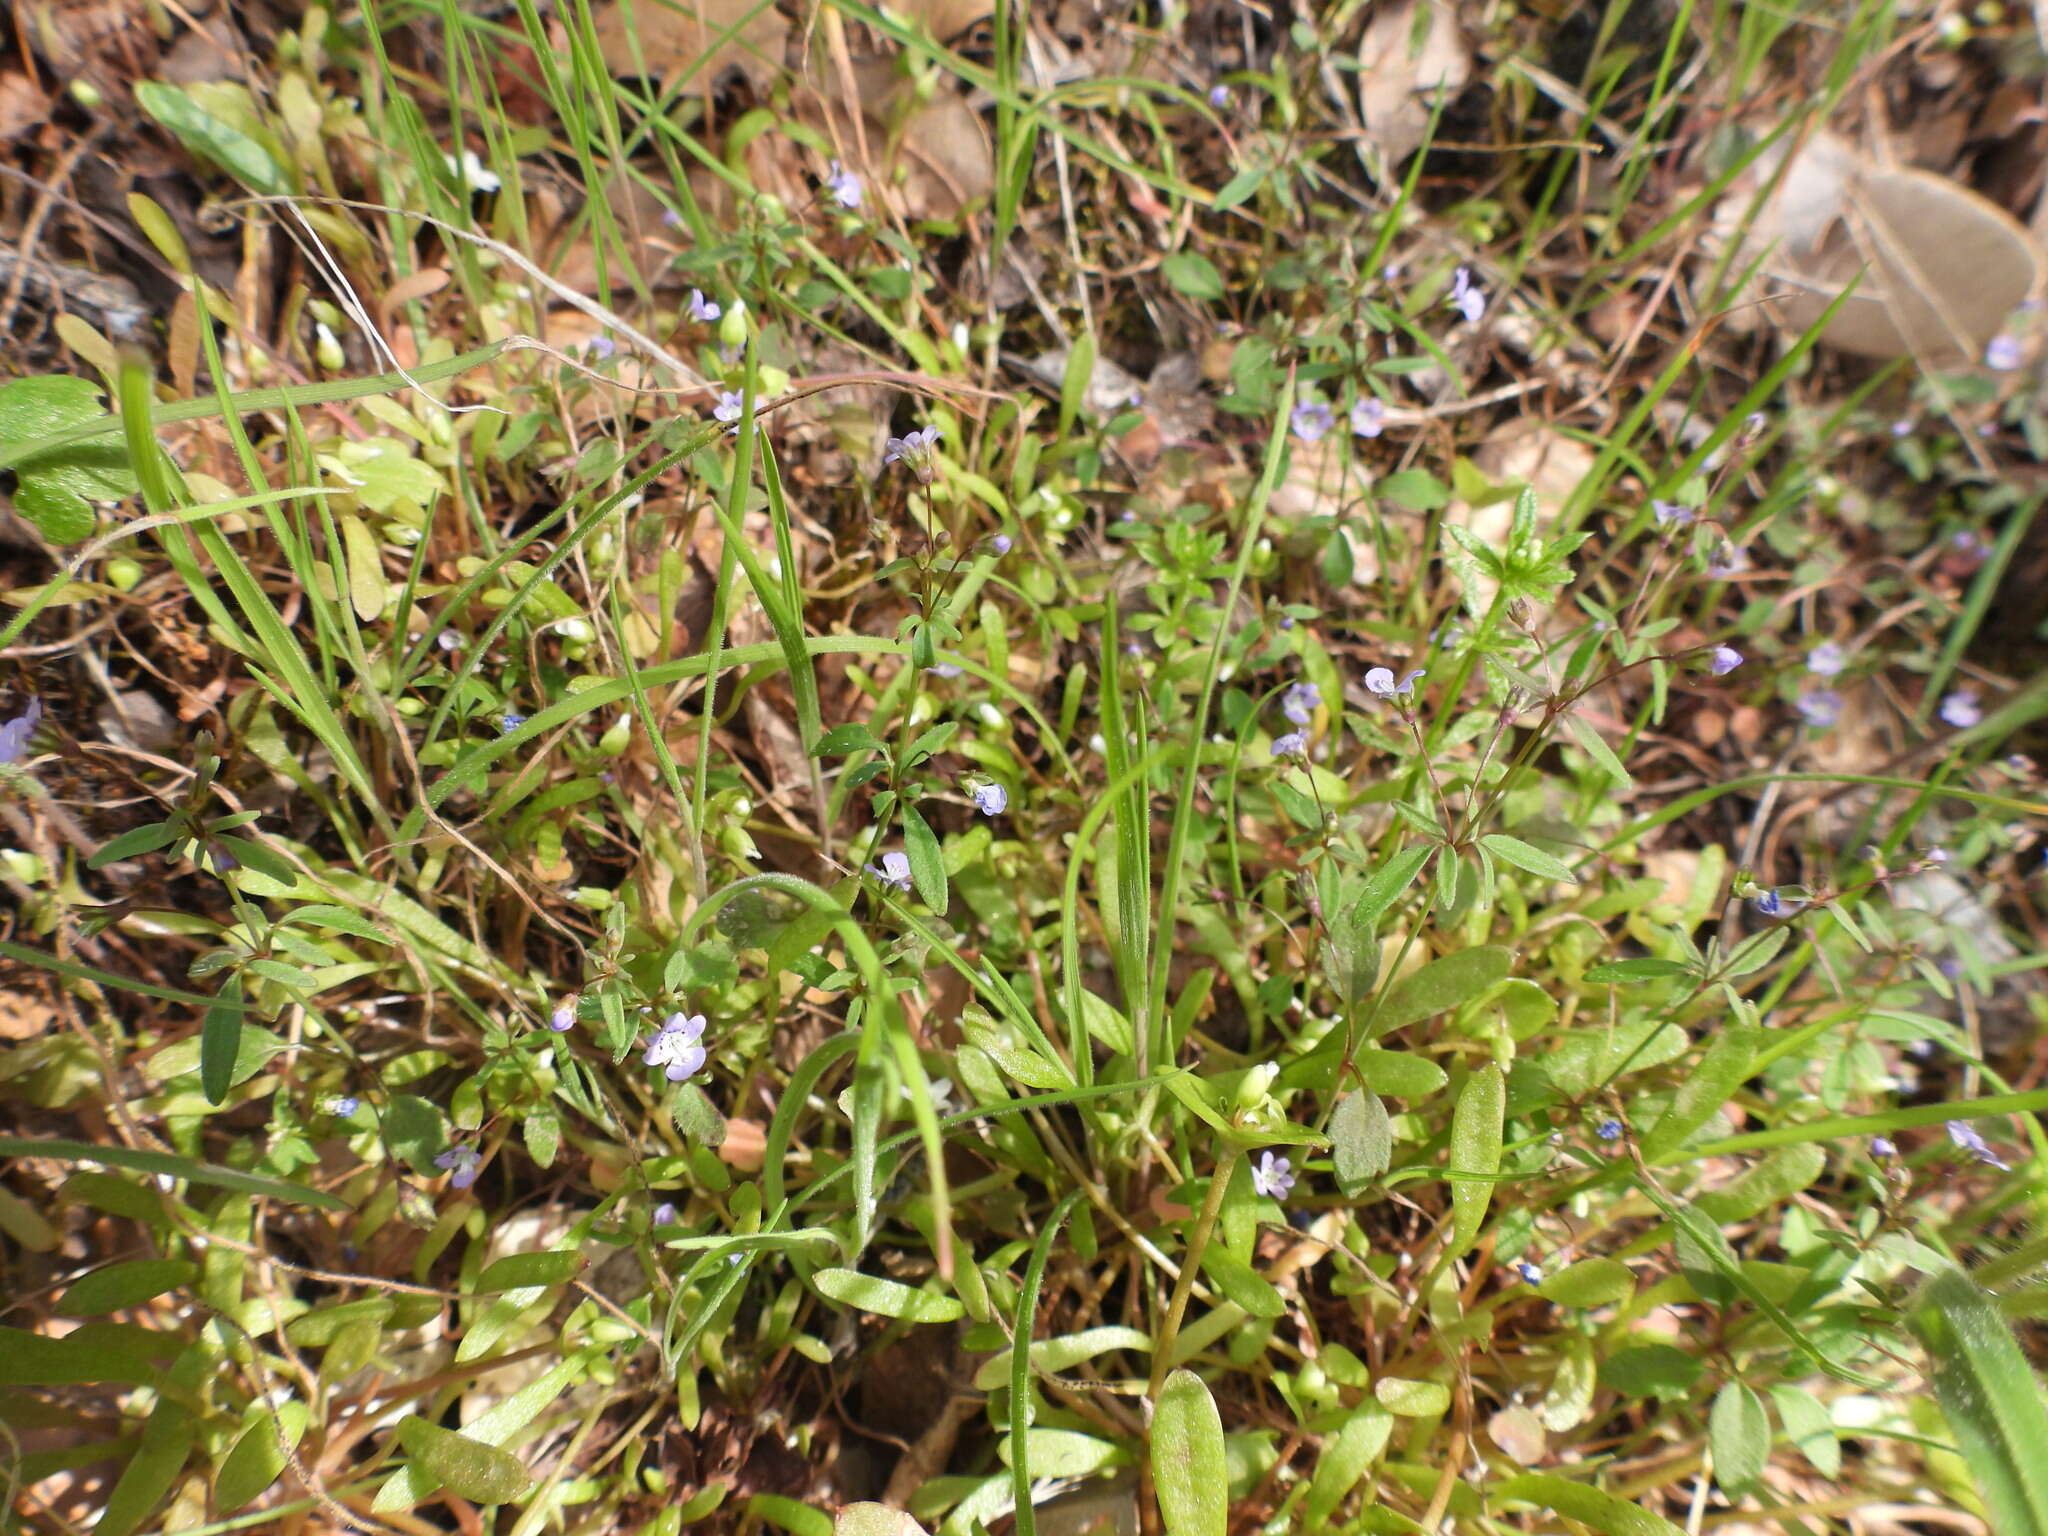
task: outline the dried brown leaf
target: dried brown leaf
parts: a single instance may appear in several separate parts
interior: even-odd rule
[[[1383,177],[1423,143],[1436,92],[1455,92],[1470,79],[1472,60],[1451,5],[1442,0],[1410,1],[1376,8],[1359,44],[1359,102],[1366,134],[1358,149],[1369,170]]]
[[[1822,332],[1829,345],[1860,355],[1884,358],[1912,356],[1928,366],[1950,366],[1975,361],[2018,304],[2040,290],[2045,276],[2040,249],[2022,225],[2003,209],[1956,181],[1923,170],[1879,168],[1834,135],[1817,133],[1795,154],[1775,192],[1748,230],[1750,248],[1773,250],[1766,271],[1777,322],[1794,333],[1810,329],[1853,281],[1858,286]]]
[[[652,74],[667,83],[683,81],[688,90],[709,94],[728,70],[739,72],[759,91],[769,86],[782,65],[789,29],[787,19],[763,0],[616,0],[597,12],[594,24],[601,56],[613,74]]]

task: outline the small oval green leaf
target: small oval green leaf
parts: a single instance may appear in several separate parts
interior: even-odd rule
[[[1149,1439],[1155,1487],[1162,1521],[1168,1536],[1227,1536],[1229,1472],[1219,1412],[1204,1382],[1190,1370],[1176,1369],[1167,1379],[1156,1406]]]
[[[874,1314],[920,1323],[946,1323],[964,1316],[964,1307],[957,1298],[908,1286],[897,1282],[843,1268],[820,1270],[812,1279],[817,1290],[830,1299]]]

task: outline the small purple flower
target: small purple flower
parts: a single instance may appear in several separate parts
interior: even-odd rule
[[[1596,1128],[1595,1134],[1602,1141],[1611,1143],[1620,1139],[1625,1129],[1619,1119],[1611,1117],[1602,1121]]]
[[[912,875],[907,853],[892,850],[881,855],[880,865],[868,864],[865,869],[879,880],[907,895],[912,889]]]
[[[43,707],[39,698],[32,698],[22,714],[0,725],[0,764],[11,764],[19,761],[26,753],[30,740],[42,717]]]
[[[1832,678],[1840,674],[1846,666],[1847,654],[1842,646],[1832,641],[1826,641],[1814,647],[1807,657],[1806,668],[1808,672],[1821,677]]]
[[[460,649],[464,641],[462,634],[454,628],[445,628],[436,635],[436,646],[445,653],[452,653]]]
[[[714,419],[722,423],[737,424],[744,413],[744,400],[740,393],[728,390],[722,392],[713,411]]]
[[[1714,676],[1724,676],[1741,666],[1745,658],[1740,651],[1727,644],[1722,644],[1715,647],[1709,658],[1709,669]]]
[[[941,434],[941,429],[935,425],[929,425],[924,428],[914,430],[902,437],[887,438],[884,463],[911,462],[932,452]]]
[[[686,1081],[704,1067],[707,1053],[700,1041],[707,1023],[703,1015],[687,1016],[679,1011],[668,1016],[647,1047],[643,1059],[644,1065],[663,1067],[667,1078],[673,1082]]]
[[[1304,681],[1290,686],[1281,697],[1282,714],[1291,722],[1297,725],[1307,725],[1313,717],[1314,710],[1321,704],[1319,688],[1314,682]]]
[[[1455,269],[1449,303],[1458,310],[1467,323],[1476,323],[1484,314],[1487,301],[1484,293],[1472,280],[1470,270],[1467,266],[1461,265]]]
[[[1539,1285],[1543,1277],[1542,1271],[1538,1265],[1525,1260],[1517,1263],[1515,1267],[1517,1273],[1524,1282],[1531,1286]]]
[[[1231,96],[1229,89],[1224,85],[1219,83],[1211,87],[1207,99],[1212,108],[1220,112],[1227,109],[1230,104]]]
[[[1277,1200],[1283,1200],[1288,1196],[1297,1181],[1289,1160],[1269,1150],[1262,1152],[1252,1171],[1252,1183],[1258,1195]]]
[[[973,803],[982,814],[991,818],[1006,811],[1009,801],[1006,788],[997,782],[978,786],[972,792]]]
[[[1292,630],[1295,626],[1296,621],[1293,616],[1284,614],[1279,621],[1279,627],[1284,631]]]
[[[1980,561],[1988,557],[1992,550],[1991,542],[1975,529],[1966,528],[1958,530],[1949,537],[1950,548],[1963,557]]]
[[[1413,695],[1415,680],[1425,675],[1424,669],[1415,669],[1404,674],[1397,679],[1394,671],[1385,667],[1375,667],[1367,670],[1364,677],[1364,685],[1368,691],[1380,697],[1390,699]]]
[[[1889,431],[1894,438],[1904,438],[1911,435],[1914,429],[1913,422],[1908,418],[1901,418],[1890,423]]]
[[[1678,502],[1653,498],[1651,505],[1656,523],[1662,527],[1687,527],[1695,520],[1696,514],[1694,510]]]
[[[1007,533],[997,533],[990,538],[988,542],[991,549],[997,556],[1007,555],[1013,547],[1013,540]]]
[[[611,358],[616,352],[616,344],[610,336],[598,335],[591,338],[587,347],[588,354],[595,359],[601,360]]]
[[[945,662],[938,662],[926,668],[926,672],[944,679],[956,678],[962,675],[963,671],[961,665]]]
[[[1374,396],[1368,396],[1355,403],[1350,412],[1350,425],[1352,433],[1356,436],[1375,439],[1383,433],[1385,421],[1385,408],[1383,402]]]
[[[1957,729],[1967,729],[1980,723],[1983,716],[1977,693],[1970,689],[1959,689],[1946,694],[1938,709],[1939,718],[1945,723]]]
[[[353,1118],[362,1105],[358,1097],[345,1095],[335,1099],[330,1107],[332,1115],[341,1119]]]
[[[1771,918],[1777,918],[1785,915],[1790,909],[1781,894],[1774,889],[1764,891],[1755,897],[1754,904],[1761,915]]]
[[[863,201],[863,186],[858,176],[846,169],[835,159],[830,162],[829,173],[824,183],[825,191],[842,207],[849,210],[858,209]]]
[[[1272,742],[1270,750],[1271,756],[1275,758],[1295,757],[1302,758],[1306,757],[1308,745],[1306,734],[1296,729],[1277,738]]]
[[[1870,1145],[1870,1150],[1873,1156],[1880,1159],[1888,1159],[1897,1156],[1897,1146],[1888,1138],[1880,1135],[1872,1138]]]
[[[1950,860],[1951,856],[1948,850],[1940,846],[1936,846],[1927,850],[1924,856],[1925,861],[1932,865],[1946,865]]]
[[[1723,540],[1708,561],[1707,571],[1710,576],[1717,579],[1724,579],[1750,569],[1750,561],[1746,548]]]
[[[1959,1119],[1951,1119],[1945,1122],[1945,1127],[1953,1144],[1959,1149],[1967,1152],[1979,1162],[2001,1170],[2010,1170],[2010,1165],[1997,1157],[1991,1150],[1981,1135],[1966,1121]]]
[[[660,221],[663,226],[670,229],[681,229],[684,220],[678,211],[671,209],[664,209]]]
[[[577,999],[573,997],[561,999],[556,1005],[549,1016],[548,1028],[556,1033],[566,1032],[572,1028],[576,1020],[577,1008]]]
[[[700,289],[693,288],[690,295],[689,312],[691,319],[699,323],[707,323],[718,320],[723,314],[722,304],[707,300]]]
[[[458,1190],[467,1190],[475,1184],[482,1159],[473,1147],[455,1144],[433,1158],[435,1166],[452,1173],[451,1187]]]
[[[651,1214],[651,1224],[656,1227],[675,1225],[679,1220],[679,1210],[673,1202],[663,1201],[654,1208]]]
[[[1334,413],[1328,403],[1316,398],[1307,398],[1295,405],[1290,416],[1291,430],[1304,441],[1312,443],[1321,439],[1334,425]]]
[[[1818,729],[1829,729],[1839,721],[1844,707],[1842,696],[1832,689],[1813,689],[1802,692],[1794,698],[1794,706],[1808,726]]]
[[[2020,340],[2015,336],[2002,333],[1992,338],[1985,348],[1984,359],[1985,366],[1996,371],[2009,371],[2018,368],[2022,360],[2022,350]]]
[[[526,715],[517,712],[507,711],[498,717],[497,724],[501,735],[510,735],[525,725],[528,719]]]

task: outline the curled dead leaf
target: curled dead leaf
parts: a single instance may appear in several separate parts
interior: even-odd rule
[[[1381,179],[1391,174],[1396,166],[1423,143],[1436,93],[1457,91],[1470,79],[1472,59],[1451,5],[1442,0],[1407,0],[1405,4],[1376,6],[1359,45],[1359,103],[1365,131],[1357,149],[1368,170]]]
[[[1952,179],[1921,170],[1878,167],[1838,137],[1816,132],[1785,164],[1783,177],[1748,229],[1745,250],[1767,256],[1763,272],[1774,318],[1789,332],[1811,329],[1852,282],[1857,287],[1822,331],[1825,342],[1844,351],[1877,358],[1913,356],[1925,365],[1949,367],[1974,362],[2017,305],[2040,291],[2046,276],[2040,248],[2025,228],[2006,211]]]

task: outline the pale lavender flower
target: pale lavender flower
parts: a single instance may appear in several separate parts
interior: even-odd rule
[[[1709,575],[1717,579],[1724,579],[1747,570],[1750,566],[1750,561],[1746,548],[1723,540],[1709,559],[1707,569]]]
[[[1654,498],[1651,504],[1656,523],[1660,526],[1671,527],[1687,527],[1695,520],[1696,514],[1694,510],[1678,502]]]
[[[1808,672],[1818,676],[1832,678],[1840,674],[1846,666],[1847,654],[1843,646],[1831,641],[1826,641],[1814,647],[1807,657],[1806,668]]]
[[[1981,705],[1975,691],[1970,689],[1958,689],[1946,695],[1939,706],[1938,715],[1943,722],[1957,729],[1967,729],[1980,723],[1983,717]]]
[[[1385,406],[1376,396],[1369,396],[1356,402],[1350,411],[1350,427],[1354,435],[1366,438],[1377,438],[1384,431]]]
[[[482,1160],[474,1148],[464,1145],[455,1145],[445,1150],[433,1159],[435,1166],[452,1173],[451,1186],[458,1190],[466,1190],[474,1185]]]
[[[644,1065],[663,1067],[669,1081],[685,1082],[703,1068],[708,1054],[700,1041],[707,1023],[703,1015],[687,1016],[679,1011],[669,1015],[646,1049],[643,1058]]]
[[[2022,360],[2022,348],[2018,337],[2008,334],[2000,334],[1993,337],[1985,348],[1984,359],[1985,366],[1996,371],[2009,371],[2018,368]]]
[[[1208,96],[1208,101],[1212,108],[1220,112],[1228,108],[1231,100],[1230,90],[1224,85],[1218,84],[1211,87]]]
[[[1988,557],[1992,551],[1993,544],[1975,529],[1961,528],[1949,537],[1950,548],[1964,557],[1980,561]]]
[[[1274,758],[1293,757],[1306,757],[1308,744],[1306,734],[1298,730],[1283,734],[1271,743],[1270,753]]]
[[[499,716],[497,723],[501,735],[510,735],[525,725],[528,719],[526,715],[517,712],[507,711]]]
[[[1520,1261],[1515,1266],[1517,1274],[1526,1284],[1534,1286],[1540,1283],[1543,1277],[1540,1267],[1530,1261]]]
[[[1914,429],[1914,423],[1908,418],[1901,418],[1892,422],[1889,428],[1891,435],[1895,438],[1904,438],[1911,435]]]
[[[0,764],[16,763],[26,754],[30,740],[42,717],[43,707],[39,698],[32,698],[22,714],[0,725]]]
[[[881,855],[880,865],[870,864],[865,866],[868,872],[884,883],[907,895],[912,890],[912,875],[907,853],[892,850]]]
[[[1724,676],[1741,666],[1745,659],[1742,653],[1730,645],[1722,644],[1715,647],[1709,658],[1709,669],[1714,676]]]
[[[1959,1149],[1967,1152],[1979,1162],[2001,1170],[2010,1170],[2010,1165],[1996,1156],[1980,1134],[1966,1121],[1959,1119],[1951,1119],[1945,1122],[1945,1127],[1953,1144]]]
[[[1772,918],[1781,917],[1791,910],[1786,901],[1777,890],[1765,890],[1755,897],[1754,904],[1761,915]]]
[[[1252,1184],[1259,1195],[1278,1200],[1285,1200],[1297,1181],[1289,1160],[1269,1150],[1262,1152],[1252,1171]]]
[[[436,644],[440,650],[446,653],[452,653],[460,649],[464,641],[463,635],[455,628],[445,628],[436,635]]]
[[[926,668],[926,672],[944,679],[949,679],[961,676],[963,671],[962,667],[958,664],[943,662],[938,662]]]
[[[1369,668],[1364,677],[1364,685],[1368,691],[1378,696],[1390,699],[1403,696],[1412,696],[1414,692],[1414,681],[1426,674],[1423,669],[1415,669],[1404,674],[1397,679],[1394,671],[1385,667]]]
[[[1870,1150],[1873,1156],[1880,1159],[1888,1159],[1897,1156],[1897,1147],[1891,1139],[1880,1135],[1872,1138],[1870,1145]]]
[[[1468,267],[1461,265],[1455,269],[1449,303],[1456,308],[1467,323],[1476,323],[1484,314],[1487,301],[1484,293],[1473,281]]]
[[[1009,802],[1006,788],[997,782],[978,786],[972,792],[973,803],[984,816],[993,817],[1006,811]]]
[[[835,159],[830,162],[829,173],[824,183],[825,191],[842,207],[850,210],[860,208],[863,198],[863,186],[858,176],[846,169]]]
[[[1293,433],[1307,443],[1317,442],[1328,432],[1334,423],[1334,413],[1328,403],[1316,398],[1307,398],[1295,405],[1289,418]]]
[[[690,295],[689,313],[692,320],[701,323],[707,323],[721,319],[723,309],[719,303],[707,300],[700,289],[693,288]]]
[[[684,220],[678,211],[671,209],[664,209],[660,221],[663,226],[670,229],[681,229]]]
[[[1297,725],[1307,725],[1313,717],[1313,712],[1321,703],[1319,688],[1314,682],[1303,681],[1295,684],[1286,690],[1281,699],[1282,712],[1289,721]]]
[[[915,429],[902,437],[889,437],[886,442],[885,464],[905,462],[915,469],[928,461],[941,434],[941,429],[935,425],[929,425],[921,429]]]
[[[1622,1122],[1618,1119],[1609,1117],[1596,1127],[1595,1135],[1602,1141],[1611,1142],[1619,1140],[1623,1134],[1624,1128]]]
[[[673,1202],[663,1201],[654,1208],[651,1214],[651,1224],[656,1227],[674,1225],[679,1221],[679,1210]]]
[[[577,1011],[577,999],[573,997],[561,999],[556,1005],[549,1016],[548,1027],[555,1032],[566,1032],[572,1028],[575,1022]]]
[[[345,1095],[336,1098],[330,1107],[332,1114],[338,1118],[345,1119],[352,1118],[362,1106],[358,1097]]]
[[[1815,689],[1802,692],[1792,702],[1807,725],[1819,729],[1828,729],[1839,721],[1844,707],[1842,696],[1832,689]]]
[[[1003,556],[1010,552],[1013,546],[1012,537],[1005,533],[998,533],[989,538],[989,546],[996,555]]]
[[[737,424],[744,413],[744,400],[740,393],[728,390],[721,392],[719,399],[713,410],[714,419],[722,423]]]
[[[595,359],[601,360],[611,358],[616,353],[616,344],[610,336],[598,335],[591,338],[587,348],[588,354]]]

